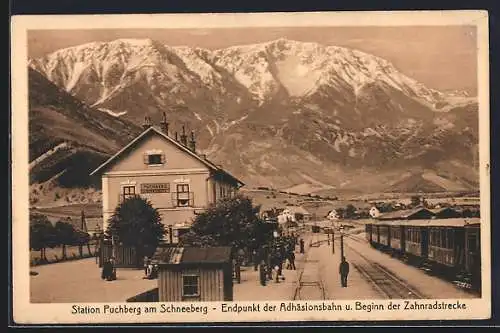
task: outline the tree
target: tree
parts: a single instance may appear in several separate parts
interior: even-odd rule
[[[304,214],[300,213],[298,213],[298,212],[294,214],[295,218],[297,221],[301,221],[304,220]]]
[[[73,225],[71,223],[69,218],[67,219],[58,221],[55,225],[55,232],[58,242],[62,247],[62,259],[66,259],[67,255],[66,246],[75,244],[75,234],[76,232]]]
[[[356,208],[351,204],[349,204],[346,206],[345,213],[346,218],[353,218],[355,214],[356,210]]]
[[[115,210],[109,221],[108,229],[106,231],[107,234],[118,239],[120,243],[126,246],[135,247],[140,259],[141,255],[152,256],[159,243],[163,238],[165,233],[165,228],[161,221],[161,217],[159,213],[147,199],[136,196],[124,200]]]
[[[421,197],[417,195],[415,195],[411,197],[411,205],[412,207],[416,207],[420,205],[421,203]]]
[[[75,230],[74,239],[75,246],[76,245],[78,245],[79,252],[79,256],[83,258],[83,246],[87,244],[88,253],[91,254],[89,243],[90,239],[90,235],[86,232],[79,230]]]
[[[268,238],[273,236],[268,229],[268,224],[258,218],[260,207],[253,206],[251,199],[242,195],[238,195],[231,198],[225,198],[218,201],[215,205],[211,205],[206,211],[196,216],[190,231],[182,236],[180,240],[182,245],[201,246],[231,246],[234,251],[245,248],[256,249],[267,242]]]
[[[40,257],[41,261],[45,262],[47,261],[46,252],[47,247],[53,248],[57,245],[57,241],[54,227],[45,215],[37,214],[30,214],[30,248],[36,251],[40,251]]]

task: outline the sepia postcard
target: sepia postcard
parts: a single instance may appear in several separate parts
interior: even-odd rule
[[[491,314],[488,13],[484,11],[288,12],[284,13],[16,16],[12,18],[12,256],[13,319],[18,324],[185,323],[428,320],[489,319]]]

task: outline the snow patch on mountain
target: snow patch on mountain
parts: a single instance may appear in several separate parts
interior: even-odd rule
[[[102,107],[97,109],[108,114],[115,117],[119,117],[124,115],[127,114],[127,111],[116,112],[109,109],[103,108]]]
[[[322,87],[333,87],[338,91],[350,91],[356,94],[367,84],[375,82],[383,83],[398,90],[411,97],[431,106],[452,105],[467,98],[464,94],[455,92],[450,96],[429,88],[399,72],[394,66],[384,59],[360,51],[334,46],[326,46],[316,43],[292,41],[284,38],[264,43],[229,47],[213,51],[204,49],[181,46],[171,47],[149,39],[120,39],[109,42],[95,42],[59,50],[42,58],[30,60],[30,66],[45,74],[49,79],[69,92],[74,92],[80,82],[91,82],[97,80],[101,84],[92,88],[97,95],[92,97],[87,96],[86,101],[97,106],[105,106],[105,103],[126,90],[139,80],[144,80],[151,90],[157,92],[158,104],[166,106],[171,102],[169,95],[179,95],[206,90],[214,90],[222,94],[226,93],[228,80],[233,80],[247,89],[259,105],[272,98],[283,87],[291,97],[308,96],[319,91],[324,94]],[[242,103],[241,95],[234,97],[237,103]],[[167,96],[159,94],[168,91]]]
[[[197,119],[201,121],[202,121],[202,119],[200,115],[198,113],[194,112],[193,113],[196,118]]]

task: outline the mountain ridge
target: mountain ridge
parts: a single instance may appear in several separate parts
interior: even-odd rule
[[[30,60],[29,65],[72,96],[113,117],[139,124],[146,114],[158,123],[164,111],[175,129],[185,125],[197,132],[200,150],[249,184],[290,187],[315,180],[338,189],[348,182],[355,188],[363,188],[363,183],[345,180],[364,172],[373,173],[374,178],[380,177],[379,185],[375,180],[373,190],[391,190],[390,176],[401,169],[418,175],[429,170],[437,175],[443,168],[456,188],[471,189],[478,184],[477,172],[464,170],[475,169],[477,146],[477,100],[458,92],[441,92],[427,87],[400,72],[386,60],[360,51],[339,47],[279,39],[264,43],[230,47],[216,50],[164,45],[153,40],[122,39],[114,41],[90,43],[57,51],[42,58]],[[394,186],[400,189],[405,182],[394,181]]]

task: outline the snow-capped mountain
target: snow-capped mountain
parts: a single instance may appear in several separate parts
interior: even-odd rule
[[[349,181],[359,179],[355,172],[371,170],[379,174],[404,168],[419,175],[431,171],[443,178],[451,178],[461,189],[477,185],[477,172],[456,175],[454,170],[474,168],[477,141],[477,100],[462,93],[445,93],[427,87],[397,70],[391,63],[376,56],[344,48],[282,39],[260,44],[237,46],[216,50],[185,47],[171,47],[152,40],[119,39],[111,42],[96,42],[59,50],[42,58],[30,60],[30,66],[71,95],[112,116],[129,119],[139,124],[147,113],[158,123],[164,111],[175,128],[184,123],[197,132],[201,149],[249,183],[271,185],[279,187],[295,185],[315,179],[330,186],[359,186]],[[381,189],[389,183],[381,179],[375,188]]]

